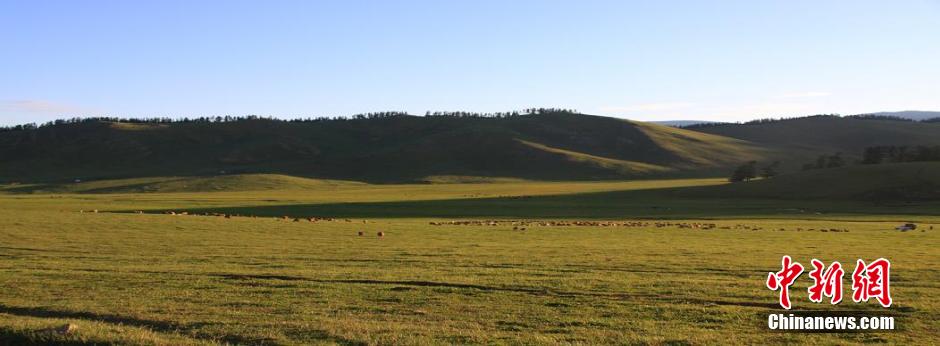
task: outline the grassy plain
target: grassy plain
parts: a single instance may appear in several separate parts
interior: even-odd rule
[[[474,184],[376,185],[336,182],[282,188],[233,184],[231,188],[207,188],[207,192],[133,192],[113,183],[103,190],[7,187],[0,196],[0,339],[8,343],[189,344],[447,344],[486,343],[511,344],[669,344],[866,343],[927,344],[940,342],[940,259],[936,246],[940,238],[929,226],[940,226],[940,207],[935,203],[872,204],[860,201],[746,199],[686,196],[683,189],[723,183],[717,179],[697,179],[595,183],[509,182]],[[801,277],[792,291],[796,311],[855,310],[897,316],[900,330],[885,333],[809,334],[768,332],[765,327],[767,313],[783,311],[775,306],[776,294],[763,286],[768,271],[778,271],[782,254],[808,265],[811,257],[850,264],[856,259],[890,258],[895,303],[889,310],[872,303],[812,304],[806,298],[807,276]],[[526,225],[524,231],[511,224],[434,226],[429,223],[456,220],[631,220],[669,218],[670,226],[617,227]],[[172,216],[159,213],[169,211],[240,213],[259,217]],[[63,336],[44,330],[67,323],[78,325],[78,332]],[[710,230],[679,228],[675,223],[714,222],[720,227]],[[332,221],[300,222],[280,220],[274,216],[338,218]],[[904,233],[891,230],[901,221],[916,221],[922,228]],[[161,187],[181,182],[169,179]]]

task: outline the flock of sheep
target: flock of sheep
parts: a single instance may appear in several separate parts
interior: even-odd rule
[[[209,212],[199,214],[197,213],[190,213],[186,211],[164,211],[163,214],[167,215],[182,216],[186,215],[222,217],[228,219],[235,217],[257,218],[259,216],[253,215],[232,214]],[[325,222],[341,221],[337,219],[331,218],[309,217],[305,218],[299,218],[287,216],[273,217],[279,221],[284,221],[301,222],[303,221],[312,222],[327,221]],[[98,213],[97,209],[87,211],[85,210],[80,210],[79,213],[84,213],[88,212],[93,213]],[[385,237],[385,232],[380,231],[375,234],[380,238]],[[141,210],[136,210],[134,214],[144,214],[145,212]],[[365,236],[365,232],[359,231],[357,236]],[[353,222],[353,220],[347,219],[341,219],[345,222]],[[367,223],[368,221],[362,219],[361,223]]]
[[[662,228],[671,227],[697,229],[701,229],[705,230],[718,228],[718,225],[714,223],[694,222],[673,222],[659,221],[655,222],[645,221],[567,221],[563,220],[559,221],[551,220],[458,220],[459,221],[428,222],[433,226],[455,225],[468,226],[514,226],[514,229],[525,230],[525,227],[537,226],[546,227],[629,227],[646,228],[651,227]]]
[[[209,212],[198,214],[191,214],[185,211],[166,211],[162,214],[171,215],[187,215],[210,216],[221,217],[225,218],[240,217],[256,218],[259,216],[253,215],[232,214]],[[281,221],[304,222],[302,221],[313,222],[318,222],[322,221],[329,222],[337,221],[350,222],[354,221],[350,219],[342,219],[342,220],[331,218],[311,217],[301,218],[286,216],[282,216],[273,218],[276,220]],[[375,235],[380,238],[385,237],[385,232],[379,231]],[[358,231],[358,236],[365,236],[365,231]],[[145,212],[139,210],[134,212],[138,214],[142,214]],[[361,223],[367,223],[368,221],[362,219]]]
[[[454,220],[456,221],[429,222],[429,225],[436,226],[454,225],[463,226],[513,226],[513,230],[525,230],[530,226],[553,227],[597,227],[664,228],[696,229],[705,230],[719,229],[728,230],[734,229],[739,230],[761,231],[765,230],[788,231],[786,228],[766,229],[764,227],[741,224],[719,226],[715,223],[703,222],[679,222],[657,221],[562,221],[540,220]],[[796,228],[792,231],[846,232],[850,232],[848,229],[832,228]]]
[[[791,231],[785,228],[767,229],[763,227],[741,224],[719,226],[717,223],[699,222],[638,221],[575,221],[553,220],[455,220],[453,221],[431,221],[428,225],[437,226],[453,225],[458,226],[488,226],[492,227],[503,226],[512,226],[514,230],[524,231],[529,227],[535,226],[548,227],[593,227],[670,228],[712,230],[710,229],[764,231]],[[240,217],[257,218],[258,216],[252,215],[232,214],[209,212],[199,214],[182,211],[166,211],[162,214],[171,215],[190,215],[224,217],[225,218]],[[273,217],[279,221],[303,222],[335,221],[354,222],[349,219],[341,219],[313,217],[301,218],[287,216]],[[843,228],[805,228],[799,227],[791,230],[793,231],[826,232],[851,232]],[[91,210],[80,210],[81,213],[98,213],[97,209]],[[385,237],[385,232],[377,232],[377,237]],[[365,232],[359,231],[357,236],[364,236]],[[137,210],[136,214],[143,214],[144,211]],[[362,223],[369,222],[362,219]],[[934,226],[930,226],[931,231]]]
[[[166,211],[162,214],[171,215],[186,215],[207,216],[211,216],[227,218],[237,217],[256,218],[259,216],[253,215],[231,214],[210,212],[202,213],[190,213],[186,211]],[[326,221],[329,222],[336,221],[353,222],[351,219],[342,219],[342,220],[331,218],[309,217],[301,218],[286,216],[281,216],[279,217],[273,217],[275,220],[284,221],[303,222],[301,221],[314,222]],[[138,210],[134,212],[138,214],[143,214],[143,211]],[[364,219],[362,222],[367,223]]]

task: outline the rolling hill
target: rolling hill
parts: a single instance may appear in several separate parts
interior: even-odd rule
[[[662,121],[649,121],[649,122],[657,124],[675,127],[684,127],[694,125],[720,123],[720,122],[705,120],[666,120]]]
[[[242,173],[284,174],[305,177],[379,182],[420,181],[437,176],[502,177],[549,180],[615,179],[684,174],[726,168],[748,158],[761,158],[768,149],[746,141],[657,125],[604,117],[565,113],[552,113],[503,118],[395,116],[370,119],[306,121],[287,121],[252,119],[227,122],[190,122],[146,123],[91,121],[46,126],[35,129],[0,132],[0,180],[27,182],[62,181],[114,178],[211,175]]]
[[[399,115],[360,119],[292,121],[253,118],[219,122],[200,121],[144,122],[89,120],[62,123],[35,128],[0,131],[0,182],[40,183],[131,178],[221,176],[237,174],[269,174],[321,179],[386,183],[395,182],[490,181],[497,179],[559,180],[609,180],[644,178],[725,176],[731,168],[749,160],[781,160],[789,172],[819,155],[842,152],[851,158],[870,145],[940,145],[940,124],[821,116],[747,124],[719,124],[686,129],[606,117],[560,112],[502,117],[411,116]],[[141,189],[154,184],[171,184],[166,181],[143,181]],[[162,185],[159,190],[173,189]]]
[[[694,188],[681,190],[678,195],[697,197],[803,199],[863,200],[877,202],[915,201],[924,200],[940,200],[940,162],[912,162],[874,165],[855,165],[838,168],[812,170],[781,175],[770,179],[764,179],[747,182]]]
[[[887,112],[877,112],[872,114],[876,115],[885,116],[890,116],[914,120],[918,121],[932,119],[936,118],[940,118],[940,111],[925,111],[907,110],[909,111]]]
[[[769,145],[775,147],[822,151],[830,151],[859,152],[867,146],[924,144],[940,144],[940,124],[829,116],[812,116],[807,117],[773,121],[741,124],[721,124],[696,128],[694,130],[705,133]]]
[[[0,192],[17,193],[145,193],[154,192],[163,193],[186,192],[235,192],[277,190],[287,188],[298,191],[311,190],[322,191],[331,188],[341,188],[366,185],[364,183],[336,180],[312,179],[274,174],[232,174],[228,175],[184,177],[150,177],[97,180],[76,182],[53,183],[14,184],[0,187]]]
[[[720,124],[690,128],[703,133],[742,140],[776,150],[775,159],[779,159],[791,170],[795,170],[804,163],[809,162],[819,155],[826,154],[842,153],[851,160],[858,159],[865,147],[891,145],[940,145],[940,124],[915,122],[830,116],[812,116],[800,118],[739,124]]]

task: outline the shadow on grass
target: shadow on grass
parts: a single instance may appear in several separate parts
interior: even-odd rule
[[[184,326],[177,325],[169,322],[141,319],[131,317],[109,314],[104,314],[82,311],[78,311],[60,310],[42,307],[19,307],[0,304],[0,313],[12,314],[13,315],[43,318],[82,319],[98,321],[109,323],[148,328],[155,331],[171,331],[179,329]]]
[[[5,328],[0,328],[0,346],[18,346],[25,345],[30,346],[37,345],[52,345],[73,346],[88,345],[92,343],[86,342],[71,340],[64,340],[58,339],[54,341],[40,336],[40,335],[26,331],[13,330]]]
[[[113,324],[145,328],[156,332],[171,333],[176,333],[204,325],[209,323],[196,323],[184,325],[171,322],[136,318],[111,314],[104,314],[82,311],[61,310],[42,307],[19,307],[0,304],[0,313],[21,316],[43,318],[72,319],[88,320]],[[246,344],[278,344],[277,340],[253,338],[236,335],[227,334],[216,336],[194,336],[198,339],[239,345]],[[0,345],[16,345],[49,344],[35,339],[30,333],[0,329]],[[325,341],[343,345],[365,345],[365,343],[336,336],[320,330],[314,330],[304,335],[320,341]],[[82,345],[86,343],[72,343],[66,342],[67,345]],[[62,344],[57,339],[56,344]]]
[[[181,208],[173,211],[186,211],[191,214],[220,213],[233,215],[275,217],[389,218],[485,218],[572,218],[593,219],[630,218],[646,219],[721,218],[818,218],[824,214],[917,215],[936,215],[927,204],[923,205],[880,206],[858,201],[759,199],[723,198],[719,195],[712,197],[690,197],[687,193],[694,192],[699,193],[708,187],[694,187],[583,193],[558,195],[403,201],[273,205],[200,208]],[[168,210],[148,210],[153,214]]]
[[[470,289],[491,292],[509,292],[561,298],[594,298],[624,300],[640,300],[666,302],[676,304],[736,306],[740,307],[772,309],[778,306],[776,303],[716,300],[686,297],[673,297],[647,293],[643,294],[615,292],[579,291],[567,291],[548,288],[510,287],[489,286],[485,285],[426,281],[402,280],[341,279],[315,279],[295,276],[260,274],[209,274],[209,275],[237,281],[248,280],[272,280],[303,281],[319,283],[348,284],[393,286],[391,290],[401,290],[401,286],[412,287],[439,287],[459,289]]]
[[[501,287],[470,284],[439,282],[408,280],[382,280],[360,279],[315,279],[295,276],[260,274],[211,274],[209,275],[237,281],[244,280],[274,280],[297,281],[304,281],[320,283],[354,284],[375,285],[411,286],[422,287],[437,287],[463,289],[472,289],[486,291],[498,291],[539,294],[552,292],[544,289],[513,287]]]
[[[105,314],[83,311],[75,311],[55,309],[40,307],[23,307],[11,306],[0,304],[0,313],[21,316],[44,318],[73,319],[88,320],[113,324],[145,328],[157,332],[171,332],[173,333],[187,329],[187,326],[165,321],[151,320],[111,314]],[[247,338],[236,335],[224,335],[219,338],[200,338],[206,340],[212,340],[238,344],[255,344],[272,341],[270,340]],[[11,335],[11,338],[23,339],[27,341],[32,340],[28,335],[20,333],[20,334]],[[0,333],[7,333],[11,331],[0,331]],[[20,344],[18,341],[12,344]]]

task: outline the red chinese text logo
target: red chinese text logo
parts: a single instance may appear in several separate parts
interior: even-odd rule
[[[810,301],[818,303],[822,302],[824,296],[830,297],[830,304],[838,304],[842,299],[842,280],[844,276],[844,271],[839,262],[834,262],[824,271],[824,263],[814,258],[811,262],[814,269],[810,272],[809,276],[813,279],[814,283],[808,289]]]
[[[852,275],[853,302],[867,302],[870,298],[874,298],[884,307],[890,307],[892,300],[890,294],[890,262],[886,259],[880,258],[867,264],[860,258]],[[825,297],[830,297],[830,304],[837,304],[842,301],[843,279],[845,272],[840,262],[833,261],[827,268],[822,261],[814,258],[811,262],[813,269],[808,273],[813,282],[808,288],[809,300],[816,303],[821,303]],[[769,289],[779,291],[779,305],[785,309],[791,309],[791,304],[789,293],[789,288],[804,271],[804,267],[799,263],[792,261],[791,256],[782,256],[782,270],[769,273],[766,284]]]
[[[782,270],[776,273],[769,273],[769,274],[766,284],[771,290],[780,290],[779,301],[781,306],[786,309],[790,309],[791,307],[789,296],[789,288],[793,283],[802,273],[804,269],[802,265],[798,263],[791,263],[792,261],[789,256],[783,256],[782,261]]]
[[[857,302],[867,301],[872,297],[876,298],[879,303],[884,307],[889,307],[892,303],[889,287],[890,285],[890,262],[883,257],[866,265],[864,261],[859,259],[852,275],[853,301]]]

